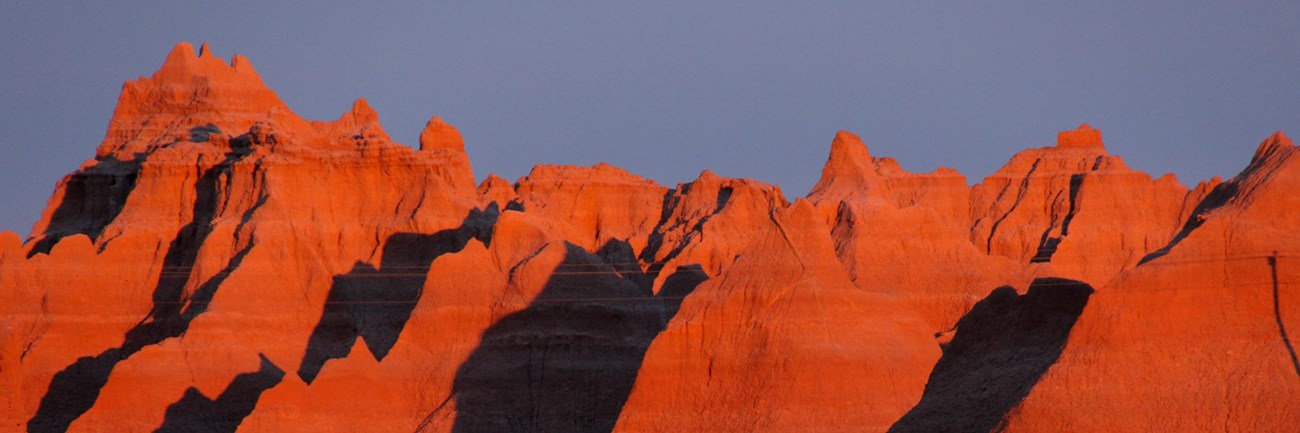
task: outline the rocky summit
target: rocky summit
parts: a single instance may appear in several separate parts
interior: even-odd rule
[[[1266,138],[1238,176],[1185,186],[1171,175],[1156,177],[1129,168],[1088,124],[1059,134],[1055,145],[1025,150],[973,187],[955,169],[913,174],[888,157],[875,156],[853,132],[835,133],[820,180],[808,195],[791,199],[775,185],[703,172],[693,181],[668,187],[606,163],[590,167],[540,165],[514,183],[494,175],[477,184],[457,128],[434,117],[413,147],[393,142],[363,99],[333,121],[303,120],[265,86],[249,60],[181,43],[154,75],[127,82],[95,156],[61,181],[29,236],[0,232],[0,430],[39,432],[918,432],[1295,431],[1300,418],[1300,152],[1282,132]]]

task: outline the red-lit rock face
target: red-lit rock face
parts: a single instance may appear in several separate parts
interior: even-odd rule
[[[1184,203],[1199,200],[1169,174],[1156,180],[1144,173],[1129,169],[1120,157],[1109,154],[1102,146],[1100,133],[1084,124],[1078,130],[1061,132],[1055,147],[1028,150],[1018,153],[1005,166],[972,189],[971,209],[973,221],[969,239],[988,254],[1007,257],[1021,263],[1041,263],[1050,268],[1049,274],[1081,280],[1100,288],[1121,271],[1136,265],[1143,255],[1167,244],[1187,217]]]
[[[333,122],[308,121],[295,115],[238,55],[227,61],[181,43],[153,76],[127,83],[97,156],[61,181],[29,238],[0,234],[0,431],[541,431],[586,432],[988,431],[1000,428],[1016,431],[1287,431],[1300,423],[1300,368],[1295,359],[1300,301],[1293,289],[1300,258],[1300,168],[1295,147],[1281,132],[1266,140],[1240,176],[1186,187],[1169,175],[1153,179],[1105,150],[1100,132],[1086,125],[1060,134],[1055,147],[1025,150],[973,188],[956,170],[908,173],[894,159],[872,156],[859,136],[843,131],[834,138],[821,180],[805,198],[789,201],[775,185],[705,173],[672,189],[615,167],[540,166],[513,183],[492,174],[476,185],[459,131],[435,116],[421,132],[417,150],[391,141],[364,99]]]
[[[1175,426],[1179,430],[1287,431],[1300,422],[1296,396],[1300,395],[1300,366],[1295,363],[1300,296],[1295,285],[1300,276],[1300,256],[1290,247],[1300,241],[1300,218],[1289,210],[1300,209],[1300,197],[1295,192],[1300,183],[1300,151],[1280,132],[1262,143],[1249,166],[1238,176],[1213,188],[1167,247],[1147,256],[1147,262],[1120,276],[1090,301],[1059,361],[1035,387],[1009,424],[1011,431],[1041,431],[1064,422],[1083,431],[1142,431]],[[1090,411],[1070,411],[1067,407],[1088,407]]]

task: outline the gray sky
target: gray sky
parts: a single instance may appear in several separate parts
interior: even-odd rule
[[[828,2],[822,3],[751,1],[709,6],[693,2],[468,2],[427,6],[373,8],[355,1],[303,4],[268,1],[182,6],[168,2],[115,6],[6,1],[0,4],[0,198],[0,229],[27,234],[59,178],[95,154],[123,82],[152,73],[177,41],[210,42],[216,55],[246,54],[270,87],[301,116],[324,120],[338,118],[358,96],[368,99],[395,140],[412,145],[427,118],[438,114],[462,131],[479,180],[492,171],[513,180],[538,163],[592,164],[603,160],[668,185],[691,180],[706,167],[726,176],[754,178],[780,185],[790,199],[804,195],[817,178],[835,132],[843,128],[861,134],[875,156],[896,156],[907,170],[929,171],[941,165],[959,169],[972,184],[998,168],[1018,149],[1052,145],[1057,131],[1088,122],[1104,132],[1108,149],[1153,175],[1174,171],[1186,185],[1213,176],[1229,177],[1244,167],[1257,144],[1276,129],[1300,134],[1300,1],[1233,2],[1157,1],[1070,5],[1059,2]]]

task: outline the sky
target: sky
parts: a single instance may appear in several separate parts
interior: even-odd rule
[[[209,43],[217,56],[246,55],[268,85],[297,113],[310,119],[335,120],[358,98],[367,98],[394,140],[414,146],[425,121],[438,115],[461,130],[478,180],[492,172],[515,180],[540,163],[589,165],[605,161],[669,186],[693,180],[703,169],[778,184],[791,199],[805,195],[818,178],[836,130],[850,130],[862,136],[873,155],[896,157],[907,170],[927,172],[941,166],[956,168],[975,184],[1021,149],[1054,145],[1055,133],[1085,122],[1102,131],[1108,150],[1153,176],[1172,171],[1186,186],[1214,176],[1230,177],[1245,167],[1258,143],[1278,129],[1300,136],[1300,1],[996,2],[560,2],[412,2],[380,7],[353,2],[130,2],[126,5],[11,0],[0,3],[0,204],[0,229],[27,235],[59,179],[95,155],[124,81],[154,73],[176,42]]]

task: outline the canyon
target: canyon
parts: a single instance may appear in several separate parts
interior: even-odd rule
[[[823,432],[1290,431],[1300,424],[1300,367],[1295,348],[1300,322],[1300,150],[1280,131],[1264,139],[1239,175],[1185,186],[1171,174],[1152,178],[1107,151],[1099,131],[1086,124],[1060,133],[1052,146],[1024,150],[974,186],[957,170],[910,173],[892,158],[875,156],[853,132],[835,133],[820,179],[807,195],[791,199],[777,185],[705,173],[670,188],[612,165],[540,165],[514,182],[492,175],[478,182],[457,128],[434,116],[412,147],[392,141],[364,99],[334,121],[303,120],[264,84],[248,59],[181,42],[154,74],[125,84],[103,141],[89,160],[61,180],[30,235],[0,234],[0,430],[40,432],[289,432]]]

